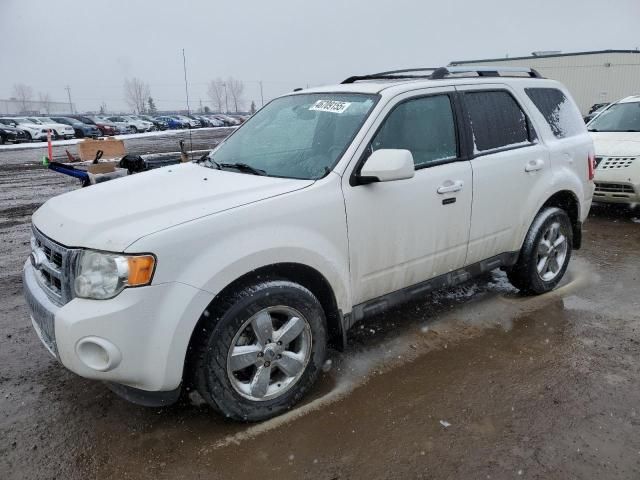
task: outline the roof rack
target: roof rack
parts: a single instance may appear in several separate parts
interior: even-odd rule
[[[483,77],[516,76],[515,73],[526,74],[532,78],[544,78],[535,69],[526,67],[481,66],[447,66],[449,67],[429,68],[418,68],[389,71],[359,76],[351,76],[340,83],[344,84],[348,84],[366,80],[386,80],[427,79],[434,80],[443,79],[449,76],[456,75],[464,76],[462,74],[474,73],[479,77]],[[419,75],[418,72],[431,72],[428,74]]]

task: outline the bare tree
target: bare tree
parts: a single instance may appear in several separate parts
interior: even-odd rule
[[[219,77],[210,82],[208,88],[207,93],[216,111],[221,112],[224,110],[225,98],[225,82]]]
[[[236,114],[242,105],[244,88],[244,83],[241,81],[230,76],[226,81],[228,90],[234,104]]]
[[[29,86],[25,84],[20,83],[13,86],[13,96],[17,99],[20,104],[22,112],[28,112],[29,103],[33,97],[33,89]]]
[[[44,109],[47,114],[51,114],[51,105],[52,101],[50,96],[49,93],[44,93],[40,92],[39,95],[39,99],[40,107]]]
[[[126,102],[134,112],[140,114],[146,112],[146,104],[150,95],[150,86],[145,82],[135,77],[131,79],[125,79],[124,89]]]

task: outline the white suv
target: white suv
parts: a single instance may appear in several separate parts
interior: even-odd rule
[[[254,422],[279,414],[298,402],[318,377],[329,343],[344,346],[348,329],[367,316],[432,290],[462,282],[477,274],[504,267],[514,285],[526,293],[540,294],[555,288],[565,272],[573,249],[580,247],[582,222],[587,218],[593,191],[593,144],[570,94],[557,82],[540,78],[536,71],[494,68],[474,70],[443,68],[431,72],[400,71],[350,78],[339,85],[296,92],[271,101],[200,162],[171,166],[61,195],[48,201],[33,216],[32,254],[24,269],[25,294],[35,328],[44,344],[64,366],[84,377],[103,380],[124,397],[149,406],[174,402],[184,385],[194,386],[215,409],[232,418]]]
[[[625,98],[610,105],[589,122],[588,127],[595,144],[596,162],[594,200],[600,202],[634,204],[640,203],[640,95]]]

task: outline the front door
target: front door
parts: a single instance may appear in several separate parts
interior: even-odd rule
[[[379,128],[370,136],[367,145],[368,152],[380,149],[407,149],[412,153],[416,170],[414,177],[410,179],[351,186],[348,175],[344,175],[343,186],[347,215],[351,276],[355,305],[462,267],[465,260],[469,231],[472,197],[472,176],[470,162],[459,160],[458,138],[453,106],[453,88],[427,89],[418,96],[414,91],[397,98],[382,114],[384,120]]]

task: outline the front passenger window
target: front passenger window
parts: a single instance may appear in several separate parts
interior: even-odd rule
[[[444,160],[457,158],[457,147],[455,126],[451,103],[448,95],[438,95],[409,100],[398,105],[386,119],[383,125],[374,138],[371,145],[373,151],[380,149],[405,149],[411,151],[416,168],[440,163]]]

